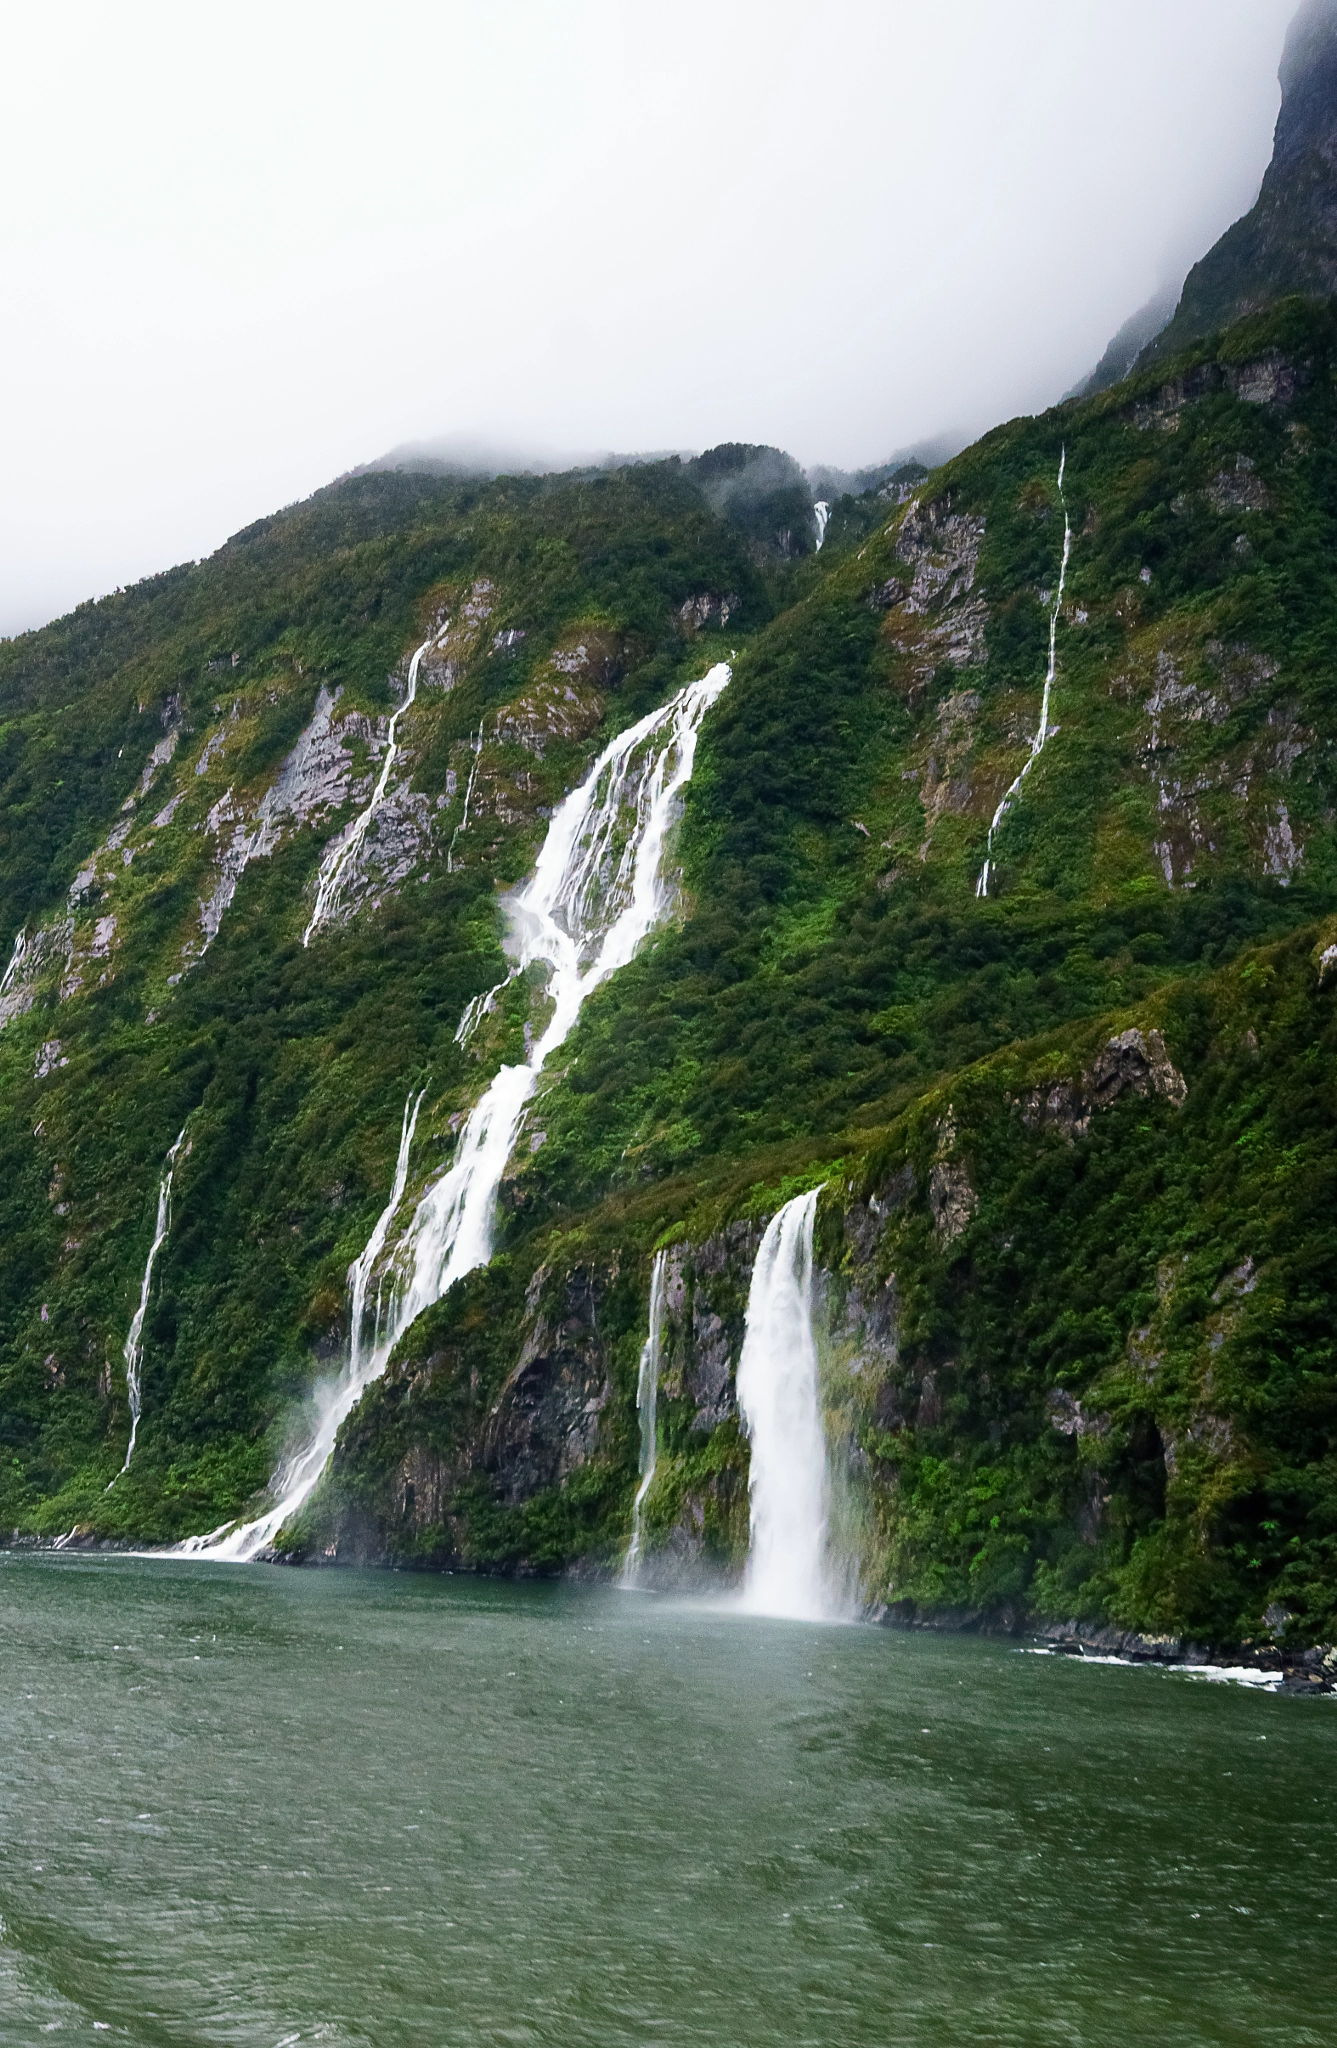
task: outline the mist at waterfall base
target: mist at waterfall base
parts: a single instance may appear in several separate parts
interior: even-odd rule
[[[272,1506],[248,1523],[231,1524],[180,1545],[181,1552],[230,1562],[260,1556],[311,1494],[333,1450],[339,1429],[368,1386],[383,1373],[401,1335],[451,1284],[491,1258],[498,1189],[544,1063],[569,1035],[590,992],[628,962],[673,904],[676,883],[665,870],[665,852],[681,792],[691,777],[701,721],[730,681],[730,666],[722,662],[612,740],[553,816],[532,876],[509,903],[514,979],[536,964],[547,970],[551,1012],[522,1066],[501,1066],[464,1122],[449,1168],[425,1188],[377,1286],[375,1327],[369,1345],[365,1325],[369,1292],[404,1195],[418,1106],[405,1106],[397,1165],[389,1199],[363,1252],[350,1269],[350,1354],[341,1376],[317,1390],[304,1439],[271,1481]],[[322,863],[307,943],[334,908],[347,851],[385,793],[388,763],[370,804]],[[457,1036],[466,1040],[502,991],[498,987],[468,1006]],[[425,643],[414,654],[404,709],[410,704]]]
[[[579,1587],[389,1573],[265,1571],[198,1561],[0,1552],[0,1918],[0,2048],[121,2041],[133,2048],[491,2048],[508,2041],[576,2048],[794,2048],[956,2048],[956,2044],[1312,2048],[1329,2038],[1334,1984],[1330,1854],[1337,1818],[1330,1709],[1170,1674],[1029,1655],[1006,1643],[793,1624],[748,1626],[704,1608]]]
[[[815,1189],[788,1202],[772,1217],[759,1246],[750,1285],[743,1347],[737,1370],[738,1401],[750,1447],[749,1555],[738,1607],[745,1613],[812,1621],[847,1616],[851,1607],[838,1596],[829,1545],[830,1481],[812,1314],[813,1231],[818,1194]]]

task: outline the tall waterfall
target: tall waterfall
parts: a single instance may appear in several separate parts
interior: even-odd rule
[[[640,1581],[644,1536],[643,1509],[654,1479],[657,1460],[657,1395],[660,1370],[667,1253],[661,1250],[654,1259],[651,1282],[648,1335],[639,1360],[637,1399],[640,1434],[639,1484],[633,1503],[633,1529],[621,1576],[621,1585],[634,1588]]]
[[[830,504],[825,501],[818,501],[812,506],[817,528],[815,549],[820,552],[823,544],[830,515]]]
[[[563,801],[551,820],[532,878],[508,905],[517,973],[538,962],[548,967],[551,1015],[522,1066],[502,1066],[464,1123],[450,1168],[426,1189],[392,1257],[387,1308],[365,1356],[356,1317],[349,1367],[321,1408],[316,1431],[307,1449],[275,1476],[276,1505],[255,1523],[194,1539],[189,1548],[202,1554],[245,1559],[256,1556],[305,1500],[323,1471],[340,1425],[366,1387],[381,1375],[403,1331],[454,1282],[491,1256],[497,1190],[545,1061],[568,1037],[590,992],[625,964],[672,905],[675,885],[663,871],[665,847],[680,793],[692,775],[700,722],[731,679],[729,664],[723,662],[609,743],[582,784]],[[367,1283],[384,1246],[405,1182],[413,1122],[406,1108],[396,1188],[360,1260],[350,1270],[350,1287],[365,1303]]]
[[[303,935],[303,947],[309,947],[312,937],[333,909],[346,868],[362,844],[373,817],[384,799],[389,779],[398,751],[397,733],[400,720],[415,702],[419,667],[424,654],[442,639],[448,629],[448,621],[416,649],[411,659],[405,698],[390,719],[384,760],[370,801],[346,832],[335,839],[327,849],[318,874],[316,900],[312,915]]]
[[[1066,463],[1066,447],[1062,449],[1058,475],[1058,489],[1064,512],[1064,536],[1059,581],[1050,616],[1048,662],[1038,729],[1032,741],[1028,757],[1019,773],[1002,797],[991,821],[986,846],[986,857],[975,891],[977,898],[987,898],[994,838],[1025,778],[1043,750],[1050,730],[1049,715],[1051,694],[1056,672],[1056,644],[1057,626],[1063,601],[1072,544],[1071,526],[1063,487]]]
[[[750,1439],[750,1546],[741,1604],[746,1612],[802,1619],[827,1618],[835,1611],[828,1558],[829,1487],[811,1310],[812,1256],[816,1190],[786,1203],[771,1220],[758,1251],[750,1285],[743,1348],[737,1372],[737,1395]]]
[[[167,1154],[166,1169],[160,1181],[155,1230],[142,1277],[139,1302],[132,1319],[123,1352],[131,1420],[130,1436],[124,1462],[118,1477],[129,1469],[136,1443],[141,1410],[141,1381],[142,1335],[156,1259],[170,1228],[170,1200],[175,1163],[185,1136],[184,1126]],[[114,1478],[106,1490],[116,1483]]]

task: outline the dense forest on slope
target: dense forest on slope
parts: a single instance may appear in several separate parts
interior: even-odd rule
[[[653,1251],[669,1249],[676,1276],[651,1535],[664,1575],[735,1570],[746,1534],[746,1455],[731,1384],[758,1227],[786,1195],[817,1184],[829,1434],[847,1449],[847,1519],[868,1598],[978,1614],[1081,1613],[1224,1642],[1286,1626],[1310,1639],[1334,1627],[1331,986],[1337,625],[1336,323],[1327,308],[1293,300],[1095,397],[1001,427],[931,476],[840,501],[819,554],[787,459],[751,448],[558,480],[359,476],[236,537],[222,552],[0,648],[1,900],[16,949],[0,1000],[4,1165],[0,1251],[0,1522],[25,1531],[168,1540],[239,1513],[304,1426],[306,1392],[348,1346],[345,1276],[387,1197],[406,1095],[424,1088],[409,1194],[441,1170],[464,1112],[544,1012],[542,989],[516,981],[464,1049],[455,1034],[465,1004],[504,977],[505,891],[529,870],[549,814],[604,741],[723,656],[734,677],[705,724],[675,853],[684,877],[677,916],[594,997],[542,1085],[506,1179],[498,1254],[420,1318],[345,1428],[331,1473],[283,1544],[290,1553],[516,1569],[608,1568],[625,1542],[635,1471],[635,1381]],[[399,764],[334,921],[302,945],[320,853],[366,799],[414,648],[430,636]],[[165,1157],[185,1131],[144,1329],[143,1423],[129,1472],[123,1346],[140,1287]],[[1049,733],[989,842],[990,822],[1038,733],[1052,620],[1057,654]]]

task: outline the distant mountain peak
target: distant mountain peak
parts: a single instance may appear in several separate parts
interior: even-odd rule
[[[1188,344],[1290,295],[1326,298],[1337,294],[1337,0],[1305,0],[1289,29],[1279,70],[1283,98],[1275,132],[1273,155],[1254,208],[1232,226],[1190,272],[1173,319],[1145,346],[1140,361],[1162,359]]]

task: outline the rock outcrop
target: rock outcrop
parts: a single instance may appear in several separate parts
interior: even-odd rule
[[[1271,161],[1254,208],[1230,228],[1188,275],[1174,318],[1149,343],[1139,361],[1163,360],[1192,342],[1293,294],[1322,298],[1337,295],[1337,5],[1334,0],[1305,0],[1289,30],[1279,74],[1283,94]]]

